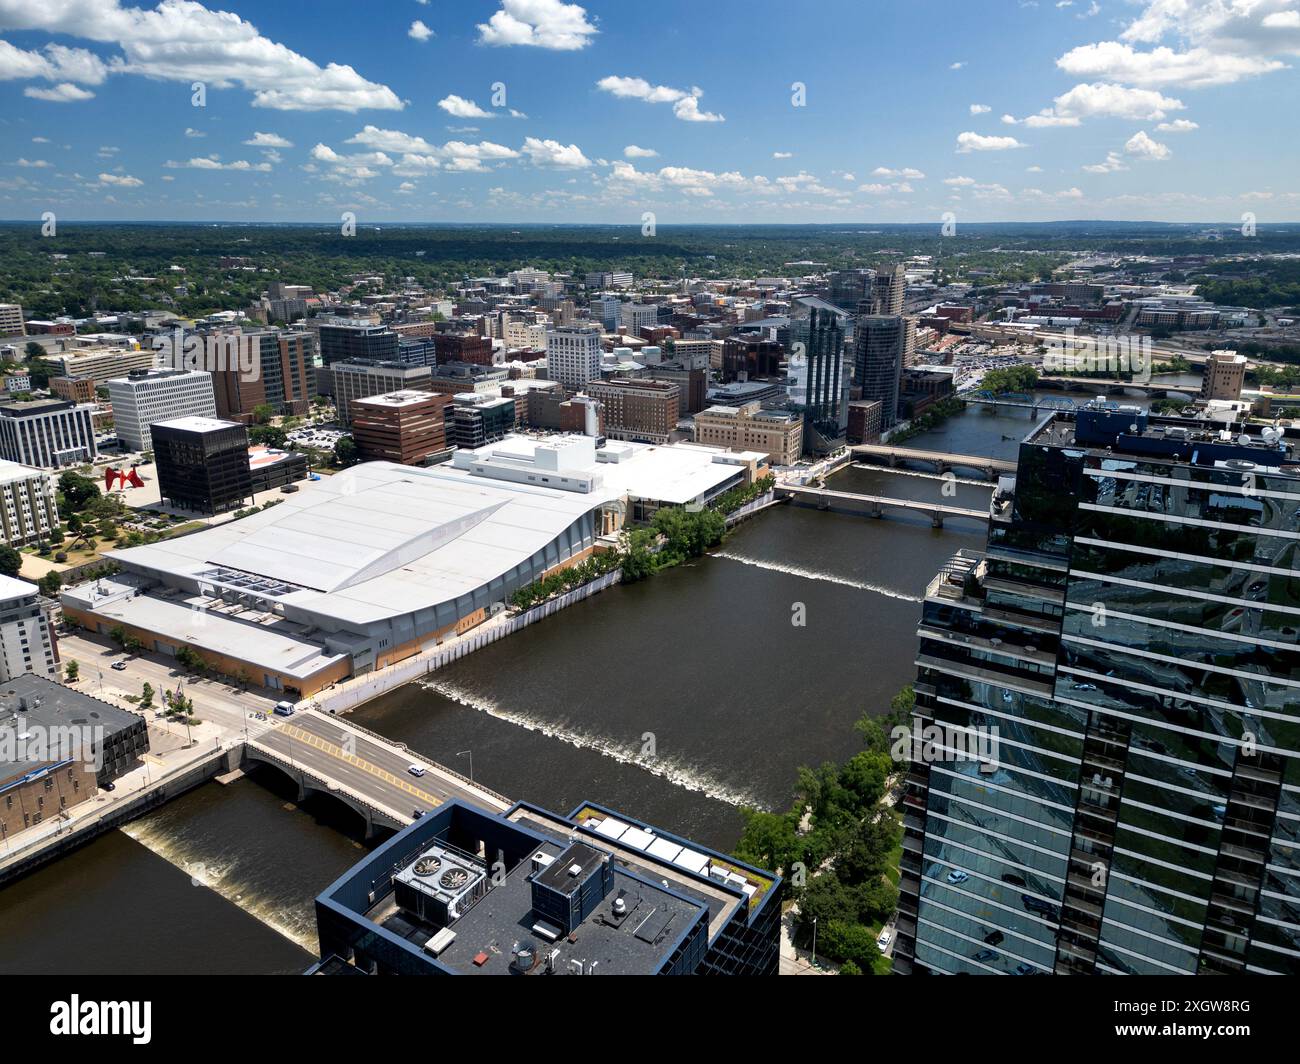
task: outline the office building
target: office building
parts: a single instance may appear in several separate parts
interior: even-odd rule
[[[21,304],[0,303],[0,337],[20,336],[27,336]]]
[[[433,336],[436,352],[436,363],[440,365],[454,362],[490,366],[494,364],[494,350],[491,338],[468,331],[439,331]]]
[[[107,381],[117,437],[129,450],[142,452],[151,450],[150,427],[156,422],[192,415],[211,418],[216,416],[217,410],[213,387],[213,375],[203,370],[161,369],[136,370],[126,376]]]
[[[8,677],[0,694],[0,718],[22,720],[23,735],[0,756],[0,838],[7,844],[20,832],[59,817],[63,812],[93,797],[101,789],[139,766],[150,745],[145,718],[34,673]]]
[[[40,602],[40,593],[36,584],[0,575],[0,683],[6,683],[27,673],[57,680],[59,659],[56,640],[49,615]]]
[[[680,390],[675,383],[645,379],[616,378],[606,382],[592,382],[587,387],[587,393],[604,406],[605,435],[613,439],[666,443],[676,427],[680,411]]]
[[[335,362],[362,360],[393,361],[398,357],[398,334],[386,326],[363,321],[334,321],[320,324],[317,328],[318,348],[322,366],[330,368]]]
[[[258,407],[269,406],[276,415],[302,416],[308,412],[315,390],[315,379],[311,353],[311,336],[305,333],[276,330],[237,334],[232,337],[251,349],[252,372],[246,372],[233,363],[219,367],[212,372],[217,418],[251,424]]]
[[[774,465],[791,465],[798,461],[802,453],[804,423],[801,415],[781,410],[763,410],[757,401],[738,406],[711,406],[694,417],[695,442],[732,450],[763,452]]]
[[[835,270],[828,275],[828,302],[846,314],[853,314],[861,301],[872,299],[872,285],[875,275],[871,269]]]
[[[427,366],[412,366],[399,362],[346,361],[331,365],[329,371],[332,381],[332,392],[340,425],[347,426],[351,423],[351,403],[357,399],[400,391],[432,391],[431,369]]]
[[[986,550],[954,557],[927,589],[919,633],[915,720],[936,743],[914,745],[903,801],[905,832],[894,970],[900,972],[995,974],[1300,974],[1300,876],[1294,875],[1300,752],[1294,709],[1300,671],[1291,561],[1300,532],[1300,459],[1294,443],[1271,429],[1235,435],[1212,423],[1151,416],[1137,408],[1091,404],[1074,414],[1052,414],[1021,442],[1016,477],[1002,479],[992,502]]]
[[[96,399],[96,386],[93,379],[55,376],[49,378],[48,385],[51,392],[54,396],[76,403],[94,403]]]
[[[870,314],[878,316],[897,316],[903,314],[906,285],[905,268],[901,263],[877,271],[872,282],[871,307]]]
[[[848,420],[846,432],[846,443],[850,445],[878,443],[881,435],[881,414],[882,404],[877,400],[862,400],[848,403]]]
[[[351,407],[353,438],[364,460],[382,460],[407,465],[422,465],[448,450],[447,421],[452,399],[450,395],[425,391],[401,391],[352,400]]]
[[[247,452],[250,475],[250,494],[255,495],[278,488],[283,489],[309,477],[310,473],[308,457],[305,453],[284,450],[267,446],[251,446]]]
[[[844,445],[847,427],[847,417],[845,379],[847,374],[843,356],[845,340],[844,324],[847,316],[832,309],[813,307],[807,319],[801,319],[791,324],[791,343],[803,345],[805,406],[803,444],[805,452],[813,455],[828,454]]]
[[[47,354],[44,360],[56,371],[57,375],[91,380],[94,386],[101,386],[110,379],[124,376],[135,370],[153,368],[158,365],[158,352],[148,348],[130,348],[117,347],[74,354],[67,353]]]
[[[447,415],[448,441],[461,448],[475,448],[501,440],[513,431],[516,423],[515,398],[476,393],[459,393],[452,396],[453,403]]]
[[[602,348],[600,327],[589,324],[568,326],[559,326],[547,331],[547,377],[557,381],[570,392],[582,391],[590,381],[600,379]]]
[[[0,404],[0,459],[43,468],[59,468],[91,462],[98,455],[93,418],[96,406],[52,398],[41,400]]]
[[[658,320],[658,306],[654,304],[647,304],[629,302],[621,304],[619,311],[619,324],[624,334],[635,336],[639,335],[640,329],[654,326]]]
[[[727,337],[722,343],[722,379],[724,383],[740,380],[771,379],[780,375],[784,351],[780,343],[753,334]]]
[[[152,432],[156,469],[161,497],[175,507],[214,515],[242,507],[252,496],[247,429],[240,423],[204,417],[189,416],[154,424]]]
[[[57,496],[54,477],[46,470],[0,459],[0,542],[9,546],[18,547],[47,540],[52,530],[58,527]]]
[[[860,313],[855,323],[854,342],[854,377],[861,389],[861,399],[881,401],[882,407],[882,426],[886,431],[897,424],[901,376],[904,368],[910,362],[914,343],[914,321],[901,316],[882,316]]]
[[[587,801],[565,817],[523,802],[499,813],[453,798],[424,815],[349,870],[315,900],[321,957],[312,974],[504,975],[775,975],[779,972],[781,877]]]
[[[1226,350],[1216,350],[1206,359],[1203,369],[1203,376],[1199,396],[1203,400],[1222,400],[1235,401],[1240,399],[1245,379],[1247,359],[1234,351]]]

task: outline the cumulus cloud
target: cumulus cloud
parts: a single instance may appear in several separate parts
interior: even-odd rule
[[[1163,122],[1156,126],[1157,130],[1162,132],[1171,133],[1191,132],[1199,128],[1198,123],[1185,119],[1178,119],[1168,122]]]
[[[523,151],[534,165],[539,166],[566,169],[577,169],[591,167],[591,162],[576,144],[563,145],[556,140],[527,137],[524,142]]]
[[[99,173],[98,180],[101,185],[106,185],[118,187],[132,188],[141,186],[144,182],[140,179],[130,175],[120,175],[109,173]]]
[[[699,107],[699,99],[704,92],[697,87],[685,90],[662,85],[654,85],[642,78],[611,75],[599,80],[596,84],[599,89],[617,97],[636,99],[652,104],[672,103],[675,117],[680,120],[694,122],[725,122],[723,115],[701,111]]]
[[[451,94],[438,101],[438,107],[457,118],[472,118],[476,119],[493,117],[490,112],[483,109],[472,100],[453,94]]]
[[[969,106],[969,113],[973,116],[988,113],[993,109],[990,106],[978,103],[974,103]]]
[[[94,97],[95,93],[67,82],[63,82],[47,88],[29,86],[24,89],[24,95],[29,98],[59,103],[84,101]]]
[[[408,30],[407,36],[413,39],[422,42],[426,41],[435,35],[433,31],[422,21],[417,19],[412,22]]]
[[[960,153],[967,153],[977,151],[998,151],[1022,148],[1026,146],[1014,137],[1010,136],[988,136],[969,131],[958,134],[956,150]]]
[[[38,4],[25,0],[0,0],[0,30],[41,31],[116,45],[122,52],[105,67],[109,73],[133,74],[155,79],[190,83],[199,81],[218,89],[239,86],[253,93],[253,106],[296,111],[337,110],[353,112],[366,108],[399,110],[405,105],[389,87],[363,78],[352,66],[330,63],[324,66],[260,34],[253,25],[232,12],[212,10],[193,0],[163,0],[153,9],[125,6],[118,0],[49,0]],[[73,95],[65,86],[74,81],[96,82],[64,72],[59,96],[29,94],[42,99],[83,100],[92,94]],[[95,68],[89,52],[75,59],[64,57],[65,66],[75,62],[91,73]],[[53,61],[50,45],[44,54]]]
[[[918,180],[924,178],[925,174],[919,170],[908,167],[896,169],[881,166],[875,168],[872,172],[872,176],[892,178],[898,178]]]
[[[184,162],[169,161],[164,164],[168,169],[226,170],[231,171],[266,172],[272,170],[270,162],[254,163],[244,160],[237,160],[229,162],[221,162],[216,156],[192,158]]]
[[[1171,154],[1170,149],[1165,145],[1154,140],[1144,131],[1139,131],[1130,138],[1125,144],[1125,150],[1129,155],[1150,160],[1166,160]]]
[[[657,157],[659,154],[656,150],[635,145],[629,145],[624,148],[623,153],[626,158],[650,158]]]
[[[243,141],[244,145],[271,149],[278,148],[293,148],[292,142],[278,134],[266,132],[255,132],[251,138]]]
[[[501,0],[501,7],[486,23],[477,25],[480,43],[493,46],[530,46],[553,50],[580,50],[591,43],[591,39],[598,31],[590,21],[584,8],[577,4],[564,3],[559,0]]]
[[[1122,171],[1128,168],[1118,153],[1111,151],[1103,162],[1095,164],[1086,164],[1081,168],[1086,172],[1100,174]]]
[[[792,158],[794,153],[791,152],[775,151],[772,154],[772,158],[776,160],[782,160]]]

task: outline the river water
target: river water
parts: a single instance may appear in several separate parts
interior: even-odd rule
[[[852,723],[864,713],[879,715],[912,676],[920,598],[941,563],[959,549],[983,546],[984,523],[952,519],[939,531],[921,514],[872,519],[783,505],[742,524],[713,555],[634,585],[615,587],[356,710],[354,720],[511,796],[564,812],[589,799],[711,846],[729,848],[739,838],[743,805],[778,810],[787,807],[799,766],[846,758],[861,748]],[[297,806],[272,772],[225,786],[210,783],[0,891],[0,972],[295,972],[310,964],[315,943],[313,897],[364,853],[359,820],[325,797]],[[972,407],[907,444],[921,448],[1010,459],[1034,421],[1028,411]],[[956,470],[956,484],[921,470],[893,473],[853,465],[833,475],[832,488],[986,508],[990,489],[974,472]]]

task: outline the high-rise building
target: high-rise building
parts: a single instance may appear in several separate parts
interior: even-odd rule
[[[582,390],[591,381],[600,379],[602,349],[601,342],[602,333],[599,326],[588,324],[559,326],[549,330],[547,334],[547,377],[557,381],[569,391],[574,392]]]
[[[53,529],[58,528],[57,495],[52,474],[45,470],[0,459],[0,543],[17,547],[46,540]]]
[[[376,362],[359,360],[336,363],[331,366],[332,391],[340,424],[346,426],[351,422],[350,404],[357,399],[400,391],[431,391],[431,371],[429,367],[408,365],[398,362]]]
[[[844,444],[847,425],[847,396],[845,386],[846,368],[843,358],[845,338],[844,321],[847,316],[832,309],[813,307],[807,319],[796,320],[791,327],[792,344],[802,344],[805,363],[805,401],[803,446],[807,454],[828,454]]]
[[[96,409],[94,404],[79,404],[59,399],[47,399],[27,402],[17,402],[0,405],[0,458],[26,465],[47,468],[58,468],[90,462],[98,455],[93,419]]]
[[[872,305],[871,314],[892,316],[903,314],[906,283],[905,268],[901,263],[891,266],[882,268],[876,272],[872,285]]]
[[[848,314],[853,313],[860,302],[871,299],[871,288],[875,274],[870,269],[837,270],[828,275],[828,291],[827,300],[836,307]]]
[[[1200,393],[1200,398],[1204,400],[1225,400],[1234,401],[1240,399],[1245,379],[1247,359],[1233,350],[1216,350],[1206,359]]]
[[[667,443],[678,422],[680,410],[680,388],[674,383],[649,379],[616,378],[605,382],[591,382],[587,388],[588,394],[603,405],[605,414],[605,434],[614,439],[659,443]]]
[[[57,680],[59,658],[50,618],[40,602],[38,586],[27,581],[0,575],[0,682],[7,684],[16,677],[30,673]]]
[[[658,306],[654,304],[648,304],[629,302],[621,305],[619,311],[619,326],[626,335],[637,336],[642,328],[654,326],[658,319]]]
[[[156,467],[161,497],[177,507],[215,514],[241,507],[252,495],[247,429],[240,423],[203,417],[189,416],[154,424],[152,432]]]
[[[866,313],[867,305],[861,303],[854,330],[854,377],[862,391],[862,399],[882,402],[882,428],[889,429],[897,422],[898,403],[902,371],[911,360],[915,333],[914,320],[900,315],[883,316]]]
[[[353,439],[363,459],[388,461],[409,465],[422,465],[448,449],[446,423],[452,400],[450,395],[425,391],[401,391],[352,400],[351,406]]]
[[[755,334],[728,336],[722,344],[722,379],[724,383],[740,380],[771,379],[779,376],[781,364],[785,353],[782,344]]]
[[[986,550],[955,556],[927,589],[919,633],[914,742],[903,801],[905,833],[894,971],[906,973],[1300,974],[1300,875],[1296,874],[1300,747],[1296,710],[1300,671],[1293,561],[1300,535],[1300,453],[1272,429],[1234,437],[1213,423],[1151,417],[1137,408],[1089,407],[1045,420],[1020,446],[1017,475],[1002,482],[993,499]]]
[[[213,387],[213,375],[203,370],[163,369],[136,370],[124,377],[107,381],[117,437],[132,451],[151,451],[150,426],[156,422],[191,415],[214,418],[217,413]]]
[[[336,362],[363,359],[370,359],[383,361],[396,359],[398,355],[398,334],[385,325],[379,325],[363,321],[334,321],[320,324],[318,328],[318,348],[322,365],[328,367]]]

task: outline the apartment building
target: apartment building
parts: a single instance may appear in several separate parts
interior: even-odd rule
[[[45,470],[5,460],[0,460],[0,541],[9,546],[18,547],[48,539],[50,532],[59,525],[55,484],[51,474]]]
[[[602,355],[601,327],[590,324],[559,326],[549,330],[547,336],[547,375],[572,392],[583,390],[589,382],[600,379]]]
[[[0,404],[0,458],[25,465],[51,469],[93,461],[98,453],[93,418],[97,408],[92,404],[78,404],[58,398],[16,403]]]
[[[675,383],[650,379],[616,378],[610,381],[592,382],[587,386],[586,393],[604,406],[605,434],[614,439],[656,443],[667,443],[677,424],[680,414],[680,388]]]

